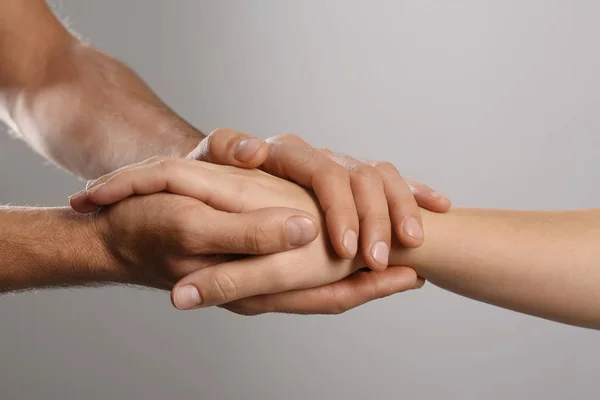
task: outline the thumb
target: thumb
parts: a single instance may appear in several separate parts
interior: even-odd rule
[[[250,135],[227,128],[221,128],[215,130],[199,144],[199,146],[186,158],[219,164],[251,169],[259,166],[268,158],[269,147],[267,143],[260,139]]]

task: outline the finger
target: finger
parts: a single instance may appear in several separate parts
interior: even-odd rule
[[[384,185],[378,170],[373,167],[348,157],[344,157],[349,163],[353,160],[355,164],[350,171],[350,175],[352,190],[360,223],[360,247],[368,266],[373,270],[379,271],[385,269],[388,263],[391,241],[391,220]]]
[[[315,217],[309,213],[299,210],[277,207],[241,213],[230,213],[214,210],[200,213],[197,219],[188,217],[187,222],[183,224],[183,233],[174,238],[185,251],[194,254],[248,254],[259,255],[275,253],[305,245],[313,241],[319,235],[319,228]]]
[[[368,302],[394,294],[422,287],[424,280],[418,277],[412,268],[406,267],[391,266],[383,271],[358,272],[340,281],[319,287],[260,296],[242,299],[223,305],[223,307],[239,314],[248,315],[255,315],[272,312],[300,314],[339,314]]]
[[[348,276],[356,270],[356,266],[353,261],[347,260],[342,263],[306,268],[307,260],[296,252],[300,250],[269,255],[250,257],[202,269],[186,276],[177,283],[172,291],[172,302],[177,309],[188,309],[218,305],[244,298],[264,294],[276,293],[313,287],[325,283],[334,282]],[[189,295],[195,292],[195,296]]]
[[[221,128],[213,131],[209,136],[202,140],[200,144],[187,158],[209,162],[217,164],[234,166],[244,168],[255,168],[262,164],[268,157],[269,147],[267,143],[260,139],[247,134],[230,129]]]
[[[75,211],[81,213],[90,213],[98,209],[100,206],[91,202],[88,198],[86,190],[82,190],[72,195],[68,198],[71,208]]]
[[[256,180],[249,180],[244,174],[236,174],[209,163],[184,159],[163,158],[156,162],[141,165],[121,171],[102,184],[96,185],[87,190],[87,196],[92,203],[100,205],[109,205],[133,195],[145,195],[165,191],[175,194],[191,197],[201,201],[218,210],[230,212],[241,212],[270,206],[269,201],[264,199],[272,199],[277,198],[270,189]]]
[[[421,214],[419,207],[411,191],[397,170],[391,163],[383,162],[378,162],[374,164],[380,173],[384,183],[385,191],[390,210],[390,214],[395,231],[401,244],[410,248],[418,247],[423,243],[424,237]]]
[[[90,213],[100,208],[100,205],[96,204],[89,199],[88,190],[89,190],[106,182],[113,177],[125,171],[144,165],[156,163],[169,157],[163,156],[155,156],[138,163],[122,167],[97,179],[87,181],[86,185],[86,189],[69,196],[69,202],[71,207],[76,211],[82,213]]]
[[[325,214],[329,234],[333,247],[338,255],[344,258],[353,258],[357,252],[357,246],[359,222],[348,172],[341,166],[317,150],[295,139],[290,143],[273,141],[267,140],[271,145],[269,157],[261,168],[267,172],[281,178],[291,180],[313,190]]]
[[[405,181],[412,193],[419,206],[434,212],[443,213],[447,212],[451,206],[451,202],[447,197],[440,193],[421,183],[404,178]]]
[[[104,183],[111,178],[116,175],[124,171],[143,165],[151,164],[168,158],[170,157],[164,156],[153,156],[143,161],[136,163],[124,166],[102,176],[96,179],[86,181],[86,191],[93,187]]]

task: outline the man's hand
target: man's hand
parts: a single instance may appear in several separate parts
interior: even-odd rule
[[[262,255],[289,250],[309,243],[317,237],[319,230],[319,219],[306,211],[280,207],[275,207],[251,210],[251,202],[238,201],[227,204],[216,202],[225,210],[238,210],[243,207],[246,211],[238,213],[224,212],[195,199],[171,194],[160,193],[150,196],[132,197],[95,214],[97,229],[111,256],[110,264],[116,265],[127,273],[129,283],[170,290],[178,280],[194,271],[227,261],[233,261],[247,254]],[[236,193],[229,193],[230,188],[224,188],[216,195],[234,198]],[[206,199],[210,201],[210,192],[206,191]]]
[[[303,289],[308,291],[274,295],[271,302],[269,296],[243,300],[227,305],[237,312],[252,314],[269,311],[292,310],[299,312],[335,313],[369,300],[423,285],[414,272],[407,268],[394,268],[371,275],[352,275],[365,266],[359,259],[339,259],[330,249],[327,234],[322,230],[319,238],[307,246],[276,254],[238,259],[204,268],[200,265],[180,281],[172,291],[174,304],[177,308],[186,309],[229,303],[249,297]],[[137,165],[123,169],[101,184],[97,184],[86,193],[87,198],[97,204],[112,204],[114,199],[159,192],[165,190],[187,196],[187,202],[200,200],[210,207],[230,213],[246,212],[281,206],[290,207],[320,216],[319,205],[309,192],[299,186],[257,170],[245,170],[189,160],[157,157]],[[108,209],[109,216],[132,201],[140,202],[147,197],[133,197]],[[166,215],[152,215],[151,221],[160,222]],[[127,209],[120,218],[124,218],[140,206]],[[200,231],[204,223],[200,220],[194,224]],[[134,242],[128,242],[123,248],[135,248]],[[310,289],[332,283],[330,287]],[[340,293],[341,298],[337,299],[331,296]],[[346,281],[336,282],[351,275]],[[156,194],[146,198],[155,198]],[[132,238],[140,237],[132,234]]]
[[[448,199],[424,185],[404,180],[391,163],[364,163],[350,157],[338,155],[326,149],[315,149],[295,135],[282,135],[265,141],[228,129],[218,129],[205,139],[187,158],[221,164],[249,168],[259,167],[270,174],[293,181],[314,190],[326,217],[328,231],[334,248],[341,257],[352,258],[357,254],[360,227],[361,251],[368,266],[376,271],[386,268],[392,236],[392,227],[403,245],[407,247],[417,247],[424,241],[419,206],[438,212],[446,212],[451,205]],[[85,192],[80,192],[77,201],[72,202],[73,208],[81,212],[90,212],[100,205],[84,200]],[[102,183],[121,171],[116,171],[88,184],[88,189]],[[114,202],[122,198],[112,197]]]

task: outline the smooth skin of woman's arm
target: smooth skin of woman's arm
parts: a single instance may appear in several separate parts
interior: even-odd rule
[[[600,209],[568,211],[518,211],[456,208],[443,215],[422,211],[427,239],[422,248],[407,250],[396,246],[391,255],[390,262],[396,265],[411,265],[419,275],[438,286],[464,296],[513,310],[569,324],[600,330]]]

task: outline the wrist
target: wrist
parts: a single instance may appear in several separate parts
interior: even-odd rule
[[[112,256],[107,243],[105,229],[98,214],[80,214],[67,207],[50,209],[52,214],[52,229],[57,237],[57,243],[64,243],[60,250],[57,264],[61,264],[66,272],[65,280],[69,282],[75,280],[81,281],[72,283],[77,284],[123,283],[128,281],[128,275],[126,270],[120,266]]]
[[[68,208],[28,208],[2,207],[0,211],[0,219],[3,228],[0,232],[0,292],[43,287],[95,284],[124,281],[125,277],[122,271],[118,270],[110,258],[98,232],[94,217],[78,214]]]
[[[395,239],[390,254],[389,265],[398,265],[409,266],[415,270],[419,276],[426,278],[427,272],[427,268],[432,256],[438,246],[439,240],[443,240],[442,236],[445,228],[444,227],[453,222],[454,216],[452,210],[446,213],[437,213],[421,209],[422,220],[425,234],[425,239],[422,245],[417,248],[407,248],[403,246]]]

